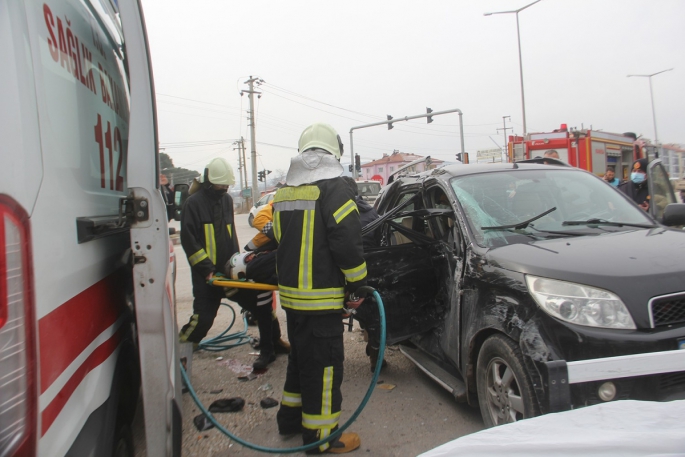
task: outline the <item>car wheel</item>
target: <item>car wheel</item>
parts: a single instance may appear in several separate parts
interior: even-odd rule
[[[539,415],[539,410],[532,385],[525,370],[520,350],[514,342],[502,335],[493,335],[485,341],[479,353],[477,364],[477,391],[482,417],[487,428]]]
[[[248,217],[248,224],[251,226],[249,227],[253,227],[253,223],[254,217],[251,213]]]

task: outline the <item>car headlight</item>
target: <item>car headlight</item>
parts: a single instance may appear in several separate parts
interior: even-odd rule
[[[635,324],[627,308],[618,296],[605,290],[579,284],[527,275],[526,280],[529,291],[539,306],[546,312],[552,316],[567,322],[575,324],[594,327],[618,329],[636,329]]]

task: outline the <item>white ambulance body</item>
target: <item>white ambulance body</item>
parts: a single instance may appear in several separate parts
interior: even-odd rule
[[[130,424],[139,394],[143,395],[148,456],[180,455],[180,394],[175,316],[166,210],[160,193],[153,82],[142,14],[138,0],[0,0],[0,456],[99,456],[131,455]]]

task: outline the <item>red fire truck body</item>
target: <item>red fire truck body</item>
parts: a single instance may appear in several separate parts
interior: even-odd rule
[[[619,134],[587,129],[579,130],[570,130],[563,123],[560,128],[548,133],[528,133],[525,138],[518,136],[509,136],[508,151],[510,161],[524,160],[544,155],[545,151],[554,150],[559,154],[559,158],[573,166],[590,171],[599,176],[603,176],[609,166],[614,167],[617,176],[622,179],[628,179],[630,168],[635,159],[653,156],[653,147],[643,140],[636,140],[633,134]]]

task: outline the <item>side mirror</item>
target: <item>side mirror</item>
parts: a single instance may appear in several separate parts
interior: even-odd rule
[[[189,186],[186,184],[176,184],[174,187],[175,194],[174,192],[174,220],[179,221],[181,220],[181,211],[183,206],[189,195]]]
[[[664,211],[662,223],[664,225],[672,227],[677,226],[685,226],[685,203],[673,203],[667,205]]]

